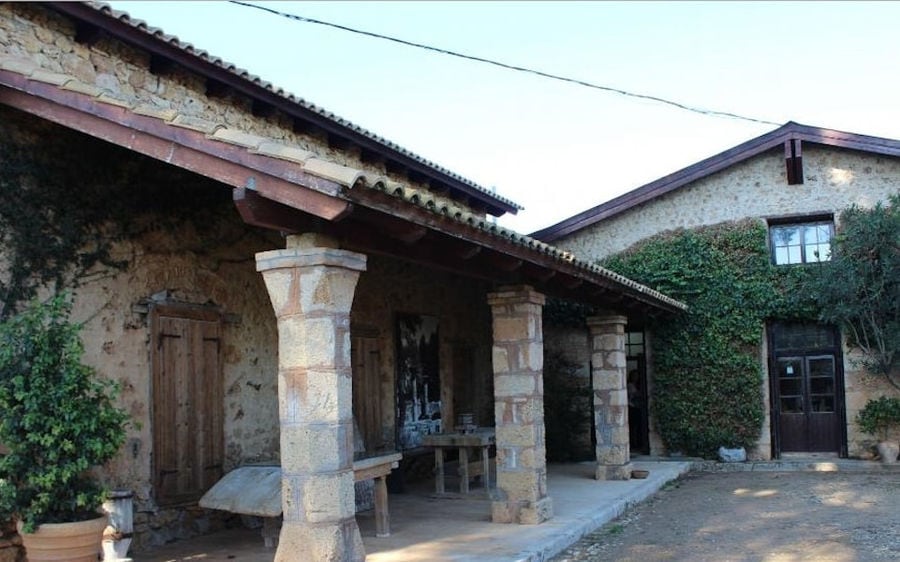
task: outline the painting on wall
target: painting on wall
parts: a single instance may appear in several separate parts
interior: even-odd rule
[[[438,318],[430,316],[402,314],[397,316],[397,386],[396,390],[398,445],[401,450],[416,448],[422,446],[422,436],[441,432],[441,391],[439,366]]]

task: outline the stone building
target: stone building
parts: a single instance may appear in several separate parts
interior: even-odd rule
[[[532,234],[537,238],[571,251],[583,259],[596,260],[625,250],[657,233],[749,219],[758,220],[767,226],[773,263],[782,267],[813,261],[827,255],[840,211],[853,204],[868,207],[900,191],[900,141],[812,127],[790,122],[777,129],[673,173]],[[868,399],[886,390],[881,382],[865,374],[839,334],[830,327],[818,325],[794,326],[789,329],[820,336],[819,341],[800,348],[782,349],[774,321],[760,334],[762,367],[767,380],[761,389],[767,412],[756,451],[748,453],[763,460],[789,453],[825,452],[848,456],[865,455],[864,436],[852,421]],[[652,335],[636,329],[627,333],[629,372],[636,369],[640,374],[639,386],[645,394],[652,383],[652,346],[645,343]],[[642,453],[665,454],[664,447],[645,407],[632,443]],[[548,347],[564,347],[580,364],[588,361],[580,332],[547,332]],[[788,388],[779,383],[779,368],[792,369],[797,361],[806,381],[796,396],[787,394]]]
[[[197,499],[226,472],[257,460],[281,462],[284,518],[276,560],[361,560],[364,556],[354,515],[354,433],[367,456],[397,450],[414,459],[424,434],[452,427],[457,413],[473,413],[481,426],[495,426],[497,490],[491,516],[497,522],[538,523],[552,516],[544,454],[541,313],[545,295],[565,297],[609,311],[584,328],[596,357],[597,477],[628,477],[628,455],[624,413],[624,324],[630,319],[680,311],[683,304],[539,241],[496,226],[491,218],[520,209],[512,202],[219,59],[98,3],[0,3],[0,138],[6,174],[13,154],[55,179],[39,186],[27,173],[17,178],[25,186],[76,206],[108,206],[127,233],[113,244],[111,260],[125,263],[123,270],[98,267],[80,285],[74,301],[74,319],[85,322],[86,360],[103,376],[121,383],[120,403],[136,422],[120,455],[100,472],[109,486],[135,491],[135,551],[216,528],[222,515],[197,508]]]

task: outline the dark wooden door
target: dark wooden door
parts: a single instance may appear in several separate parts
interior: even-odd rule
[[[774,329],[773,343],[774,353],[772,378],[773,402],[773,412],[777,419],[777,431],[776,440],[778,452],[841,452],[843,435],[843,397],[839,355],[835,348],[836,336],[830,328],[813,325],[782,325]]]
[[[383,431],[383,407],[382,376],[380,342],[377,337],[355,336],[351,340],[353,398],[353,413],[365,453],[371,454],[386,446]]]
[[[175,307],[157,307],[153,314],[152,387],[153,475],[155,493],[158,504],[165,505],[195,501],[221,477],[224,459],[223,410],[223,391],[221,361],[221,325],[219,315],[212,311]]]

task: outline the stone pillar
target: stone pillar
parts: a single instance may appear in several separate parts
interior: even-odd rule
[[[366,558],[355,516],[353,462],[352,385],[350,351],[349,315],[359,275],[367,266],[364,255],[338,249],[334,240],[316,234],[288,236],[286,249],[257,253],[257,270],[262,273],[277,318],[279,367],[278,371],[283,521],[275,562],[308,560],[338,562],[358,562]]]
[[[552,517],[552,499],[547,495],[544,421],[543,410],[543,355],[542,310],[545,300],[544,296],[527,286],[504,288],[487,296],[493,317],[493,357],[496,439],[497,492],[492,505],[492,521],[500,523],[538,524]]]
[[[597,464],[596,480],[628,480],[631,474],[628,408],[625,338],[626,317],[613,315],[587,318],[590,335]]]

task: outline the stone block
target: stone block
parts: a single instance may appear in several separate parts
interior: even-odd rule
[[[277,550],[273,562],[295,562],[300,559],[327,562],[364,562],[365,552],[355,517],[352,517],[335,525],[319,525],[315,526],[301,523],[285,521],[281,529]]]
[[[622,372],[618,370],[613,370],[595,369],[593,375],[593,389],[603,391],[623,389],[625,386],[624,376]]]
[[[309,424],[287,425],[283,424],[281,430],[281,464],[285,472],[291,474],[325,472],[348,469],[352,466],[353,450],[353,440],[352,423],[328,424],[315,425]]]
[[[492,364],[494,373],[506,373],[510,372],[510,367],[507,349],[505,347],[494,345],[492,348]]]
[[[348,421],[352,415],[352,380],[348,373],[331,370],[305,369],[292,369],[279,372],[279,395],[280,419],[286,423],[339,423]]]
[[[537,381],[535,376],[530,373],[525,374],[511,374],[501,375],[499,374],[494,376],[494,396],[498,399],[510,397],[527,397],[532,396],[536,393],[537,387]]]
[[[359,276],[359,271],[354,269],[335,266],[314,266],[304,269],[300,279],[300,309],[305,313],[323,312],[349,314],[355,294]],[[333,249],[332,253],[343,252]]]
[[[598,465],[595,474],[595,480],[629,480],[631,477],[632,465],[630,462],[625,464],[615,465]]]
[[[355,501],[354,478],[352,469],[338,473],[321,474],[310,477],[303,482],[303,503],[307,522],[314,523],[333,522],[354,516],[355,512]]]
[[[506,524],[517,522],[518,518],[519,506],[518,502],[511,502],[507,500],[501,500],[491,502],[491,518],[492,522]]]
[[[548,497],[544,497],[537,501],[528,504],[520,509],[518,521],[520,524],[531,525],[536,525],[551,519],[553,516],[553,505],[552,498]]]
[[[533,470],[519,470],[515,471],[499,471],[497,481],[497,487],[503,491],[510,500],[527,501],[535,501],[541,497],[539,482],[539,474]]]
[[[497,447],[530,447],[536,445],[538,436],[534,425],[509,424],[495,427]]]
[[[543,368],[544,358],[544,347],[542,342],[538,341],[519,346],[521,354],[519,364],[520,368],[526,369],[535,373],[541,372]]]
[[[495,342],[510,342],[530,339],[534,337],[533,332],[533,319],[528,316],[519,316],[499,317],[495,316],[493,322],[493,337]]]
[[[598,446],[596,449],[596,456],[597,462],[601,465],[621,465],[630,461],[630,452],[627,446],[623,445],[609,445],[607,446]]]
[[[263,278],[276,316],[280,316],[291,311],[285,307],[290,303],[294,303],[293,286],[294,277],[295,273],[289,269],[275,269],[263,270],[259,268],[266,266],[265,258],[259,258],[264,254],[268,254],[269,252],[257,253],[257,270],[263,272]]]

